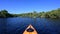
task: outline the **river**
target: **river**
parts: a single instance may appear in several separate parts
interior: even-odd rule
[[[32,18],[26,18],[16,17],[14,18],[0,18],[0,34],[22,34],[29,24],[30,24],[35,28],[38,33],[39,34],[60,34],[60,19],[56,19],[44,18],[34,18],[36,19]]]

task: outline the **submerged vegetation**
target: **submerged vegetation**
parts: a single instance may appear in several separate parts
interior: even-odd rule
[[[31,17],[36,18],[34,17],[46,18],[60,18],[60,8],[57,8],[59,9],[49,11],[47,12],[40,12],[38,13],[35,11],[31,13],[18,14],[11,14],[7,12],[9,11],[5,10],[1,10],[0,13],[0,18],[4,18],[11,17]]]

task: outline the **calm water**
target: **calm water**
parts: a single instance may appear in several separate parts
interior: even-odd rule
[[[0,34],[22,34],[29,24],[32,24],[35,29],[37,30],[38,34],[60,34],[60,19],[54,19],[42,18],[35,18],[37,19],[29,18],[22,18],[16,17],[18,18],[0,18]]]

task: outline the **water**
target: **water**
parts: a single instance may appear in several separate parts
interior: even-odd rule
[[[35,29],[37,30],[38,34],[60,34],[60,19],[55,19],[43,18],[35,18],[37,19],[29,18],[23,18],[17,17],[15,18],[0,18],[0,34],[22,34],[29,24],[32,24]]]

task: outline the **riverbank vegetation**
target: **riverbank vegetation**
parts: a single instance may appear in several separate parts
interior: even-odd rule
[[[32,13],[28,13],[18,14],[11,14],[7,12],[9,11],[5,10],[1,10],[0,13],[0,18],[4,18],[11,17],[27,17],[38,18],[36,17],[43,18],[60,18],[60,8],[58,8],[58,9],[45,12],[44,11],[42,12],[37,13],[37,11],[33,11]]]
[[[0,18],[4,18],[13,17],[15,16],[13,15],[7,12],[9,11],[5,10],[1,10],[0,13]]]

